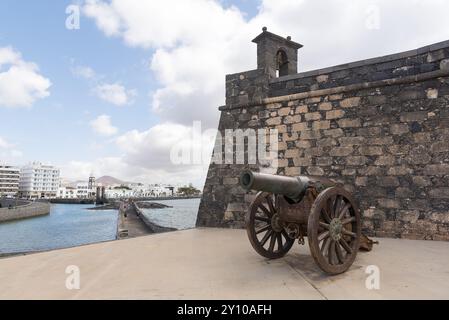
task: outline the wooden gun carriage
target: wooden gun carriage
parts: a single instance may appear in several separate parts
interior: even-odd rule
[[[359,210],[351,194],[340,185],[328,179],[302,176],[296,177],[288,177],[256,173],[246,171],[241,174],[240,181],[241,186],[248,191],[259,191],[246,216],[246,226],[249,239],[254,249],[262,256],[269,259],[277,259],[286,255],[292,247],[296,239],[301,244],[305,244],[304,237],[307,237],[311,253],[315,261],[322,270],[330,274],[339,274],[347,271],[354,262],[360,246],[361,232],[361,219]]]

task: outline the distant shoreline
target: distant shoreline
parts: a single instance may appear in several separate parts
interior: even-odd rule
[[[114,199],[110,199],[105,201],[105,203],[114,202],[119,201],[130,200],[138,202],[155,201],[163,201],[178,200],[201,199],[203,195],[198,195],[200,196],[178,197],[168,197],[146,198],[132,198]],[[88,204],[91,205],[95,205],[95,200],[83,199],[51,199],[47,201],[51,203],[52,204],[69,204],[84,205]]]

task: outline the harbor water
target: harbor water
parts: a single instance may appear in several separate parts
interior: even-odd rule
[[[53,204],[50,215],[0,224],[0,255],[45,251],[78,246],[107,241],[116,240],[118,214],[117,210],[96,211],[88,210],[93,205],[77,205]],[[155,201],[172,207],[161,209],[145,209],[144,214],[153,222],[162,226],[180,229],[189,229],[195,226],[200,199],[185,199],[181,200]]]
[[[181,230],[194,228],[196,224],[197,215],[200,203],[200,199],[182,199],[178,200],[157,201],[157,203],[163,204],[172,208],[154,209],[143,209],[143,213],[149,220],[158,225],[165,227],[175,228]]]

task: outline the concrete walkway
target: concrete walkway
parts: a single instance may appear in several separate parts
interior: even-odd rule
[[[257,255],[250,246],[244,231],[238,230],[198,229],[93,245],[76,248],[5,259],[0,259],[0,299],[367,299],[398,299],[402,298],[449,299],[449,243],[382,239],[373,252],[360,254],[354,266],[348,273],[335,277],[328,277],[321,272],[310,257],[307,247],[296,246],[286,258],[275,261],[267,261]],[[79,266],[81,274],[81,289],[73,291],[66,290],[66,268],[72,265]],[[365,270],[368,265],[377,265],[380,269],[380,290],[368,291],[365,286],[366,277]]]

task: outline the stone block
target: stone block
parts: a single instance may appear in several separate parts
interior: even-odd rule
[[[307,123],[295,123],[294,125],[293,123],[292,129],[293,131],[300,132],[308,130],[309,128]]]
[[[428,113],[426,112],[411,112],[407,113],[403,113],[400,118],[401,120],[401,122],[415,122],[413,121],[421,122],[426,120],[428,116]]]
[[[279,109],[278,114],[280,116],[286,116],[291,114],[292,113],[292,109],[290,107],[287,107]]]
[[[308,174],[312,176],[324,176],[325,173],[323,169],[319,167],[308,167],[307,170]]]
[[[329,137],[338,138],[344,136],[344,133],[342,129],[330,129],[332,130],[327,130],[323,131],[324,135]]]
[[[360,154],[366,156],[380,156],[384,154],[382,147],[376,146],[363,146],[359,148],[359,150]]]
[[[424,170],[424,173],[428,176],[440,176],[449,175],[449,164],[436,164],[432,165],[427,165]]]
[[[321,119],[321,114],[317,112],[313,113],[309,113],[305,114],[305,117],[306,121],[316,121]]]
[[[302,118],[300,115],[296,115],[294,116],[288,116],[284,117],[283,122],[285,124],[292,124],[301,122]]]
[[[296,109],[295,113],[303,114],[308,113],[308,106],[306,105],[300,105],[302,106],[298,106]]]
[[[339,119],[344,117],[345,113],[343,110],[335,110],[331,111],[328,111],[326,114],[326,119],[328,120],[332,120]]]
[[[289,168],[285,168],[285,175],[288,176],[297,176],[301,175],[301,168],[297,167],[287,167]]]
[[[328,102],[324,102],[319,105],[319,110],[322,111],[328,111],[332,110],[333,106],[332,107],[332,103]]]
[[[429,192],[429,196],[432,198],[437,199],[449,199],[449,188],[435,188],[437,189],[433,189]]]
[[[344,128],[357,128],[361,127],[361,120],[359,119],[342,119],[338,121],[338,123],[339,127]]]
[[[364,187],[368,186],[368,177],[357,177],[355,180],[355,185],[359,187]]]
[[[397,177],[389,176],[385,177],[378,177],[377,180],[378,185],[382,186],[383,187],[397,187],[400,185],[399,181]]]
[[[320,75],[316,77],[316,81],[319,83],[323,83],[328,81],[329,77],[329,75]]]
[[[365,138],[363,137],[343,137],[339,139],[339,142],[341,146],[352,146],[363,145],[365,142]]]
[[[346,158],[346,164],[349,166],[362,166],[366,164],[368,159],[366,157],[362,156],[352,156]]]
[[[295,166],[300,167],[306,167],[312,165],[312,157],[310,156],[306,156],[304,157],[298,157],[293,159]]]
[[[396,160],[397,159],[393,156],[379,156],[375,162],[375,165],[382,166],[392,166],[395,164]]]
[[[413,179],[412,180],[415,185],[419,187],[427,187],[432,185],[430,178],[422,176],[415,176],[411,178]]]
[[[360,97],[352,97],[354,98],[349,98],[341,101],[340,104],[341,107],[344,108],[353,108],[359,106],[361,99]]]
[[[319,157],[318,159],[317,157],[315,161],[317,166],[331,166],[333,163],[333,159],[330,157]]]
[[[354,150],[352,147],[336,147],[332,149],[331,148],[330,154],[331,156],[336,157],[343,157],[348,156],[352,154]]]
[[[301,132],[301,139],[304,140],[314,140],[319,139],[321,138],[321,134],[320,131],[314,130],[306,130]]]
[[[409,175],[413,174],[413,170],[411,168],[404,166],[396,166],[394,167],[390,167],[387,172],[388,175],[395,176],[402,176]]]
[[[410,132],[409,126],[405,124],[394,124],[390,126],[390,132],[394,135],[400,135],[405,134]]]
[[[335,95],[330,95],[329,98],[330,101],[334,101],[343,99],[343,95],[341,94],[333,94]]]
[[[330,121],[328,120],[324,120],[322,121],[317,121],[313,122],[312,126],[313,130],[326,130],[330,129]]]
[[[401,206],[400,201],[399,201],[395,199],[378,199],[378,203],[380,207],[388,209],[399,209]]]
[[[271,118],[267,120],[266,121],[267,126],[276,126],[282,124],[282,118],[280,117],[274,117],[276,118]]]

